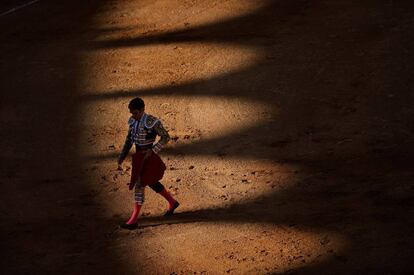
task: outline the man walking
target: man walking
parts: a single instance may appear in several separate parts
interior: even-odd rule
[[[122,164],[134,143],[137,151],[132,158],[132,167],[131,180],[129,184],[129,190],[135,188],[134,193],[135,202],[133,211],[130,218],[126,223],[121,225],[122,228],[129,229],[134,229],[138,227],[138,216],[144,202],[145,188],[147,185],[156,192],[163,196],[169,202],[169,207],[164,216],[172,215],[179,204],[171,195],[160,182],[163,176],[166,167],[164,163],[158,155],[163,146],[168,143],[170,138],[168,133],[164,128],[160,120],[153,116],[145,113],[145,106],[144,101],[138,97],[130,101],[128,106],[129,110],[132,115],[128,122],[129,126],[129,130],[123,147],[118,159],[118,170],[122,170]],[[161,138],[155,143],[157,135]]]

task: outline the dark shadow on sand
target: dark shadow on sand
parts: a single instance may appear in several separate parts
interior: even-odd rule
[[[1,38],[0,76],[1,144],[0,161],[0,195],[1,274],[102,274],[106,273],[121,274],[128,273],[125,266],[119,262],[116,254],[111,250],[105,248],[112,242],[103,238],[107,230],[103,225],[102,209],[91,194],[95,192],[84,173],[85,163],[81,158],[80,146],[81,122],[80,90],[79,84],[82,80],[82,54],[88,42],[97,35],[90,28],[94,14],[106,1],[41,1],[37,4],[0,18]]]

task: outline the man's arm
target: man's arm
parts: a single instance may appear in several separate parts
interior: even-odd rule
[[[154,129],[159,137],[160,135],[160,140],[156,143],[154,144],[152,149],[155,153],[159,153],[163,147],[165,145],[169,142],[170,138],[169,134],[163,126],[160,120],[154,125]]]
[[[131,133],[132,132],[128,131],[128,134],[125,141],[124,145],[118,158],[118,165],[121,165],[124,160],[128,154],[133,144],[132,145],[131,138]]]

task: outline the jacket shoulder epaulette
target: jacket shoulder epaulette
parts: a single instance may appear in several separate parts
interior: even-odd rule
[[[147,115],[147,117],[145,123],[146,128],[153,128],[158,121],[159,121],[158,118],[155,117],[151,115]]]
[[[130,126],[134,124],[136,120],[132,117],[130,117],[128,121],[128,125],[130,125]]]

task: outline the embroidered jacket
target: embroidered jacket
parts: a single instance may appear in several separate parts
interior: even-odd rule
[[[128,154],[133,144],[137,147],[146,147],[151,148],[157,154],[162,148],[170,140],[170,136],[163,126],[160,120],[153,116],[148,114],[144,113],[139,122],[131,117],[128,122],[129,126],[128,134],[126,138],[125,143],[118,159],[118,163],[122,163]],[[157,135],[160,136],[160,140],[154,144]]]

